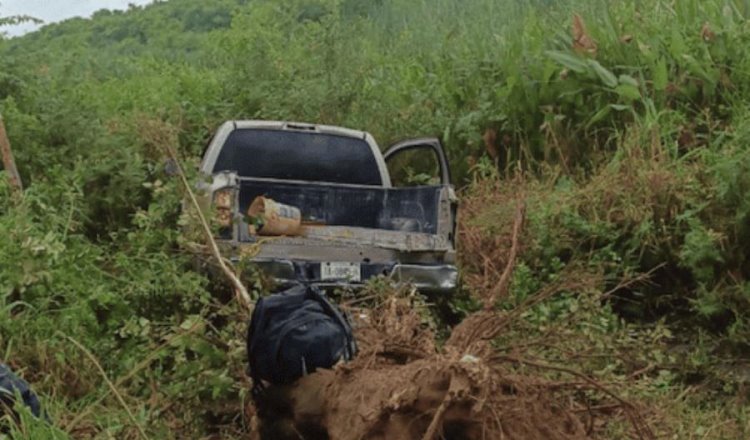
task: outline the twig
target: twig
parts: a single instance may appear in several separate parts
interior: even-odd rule
[[[460,387],[454,373],[451,377],[448,389],[444,398],[433,417],[431,422],[421,440],[434,440],[442,426],[443,419],[445,414],[458,395],[457,390]]]
[[[164,145],[170,157],[174,162],[184,187],[198,216],[210,248],[211,252],[218,263],[222,271],[235,289],[235,293],[240,303],[247,311],[251,311],[253,307],[253,302],[243,283],[233,271],[225,262],[206,219],[188,180],[177,154],[171,145]]]
[[[0,115],[0,151],[2,155],[3,167],[8,174],[10,183],[14,191],[14,193],[19,194],[23,191],[23,187],[21,179],[17,169],[3,120],[2,115]]]
[[[570,269],[565,269],[560,275],[560,280],[547,286],[536,294],[528,298],[522,303],[506,314],[501,315],[491,310],[485,310],[471,315],[460,324],[453,332],[446,345],[456,347],[463,351],[476,348],[471,344],[492,340],[520,317],[523,312],[560,292],[564,290],[585,287],[585,283],[578,280],[574,282],[568,280]],[[465,337],[457,338],[454,335],[463,334],[455,330],[461,327],[469,328],[463,333]]]
[[[640,376],[644,375],[655,369],[657,366],[651,363],[650,363],[645,367],[640,369],[630,374],[629,375],[628,377],[632,379],[636,379],[639,375]]]
[[[138,372],[147,367],[156,359],[162,350],[173,343],[177,340],[191,334],[200,327],[197,323],[185,332],[169,338],[154,350],[145,358],[125,375],[117,379],[114,384],[115,388],[119,388],[137,374]],[[94,402],[90,404],[82,411],[69,423],[65,427],[66,432],[71,433],[82,419],[87,416],[96,405],[98,405],[111,394],[112,388],[101,396]]]
[[[622,405],[618,403],[619,404],[609,404],[594,406],[588,406],[585,408],[576,409],[570,410],[575,413],[588,412],[590,413],[595,412],[606,412],[622,408]]]
[[[522,364],[538,368],[566,373],[580,378],[594,387],[612,398],[627,410],[631,423],[635,429],[640,439],[655,439],[656,437],[648,425],[637,412],[634,405],[619,396],[615,393],[588,376],[575,370],[559,366],[546,364],[538,362],[505,355],[495,355],[490,359],[494,361],[502,361]]]
[[[664,267],[667,263],[662,263],[652,269],[646,273],[640,274],[632,278],[625,278],[619,282],[617,286],[606,292],[601,295],[600,299],[603,300],[607,299],[613,295],[620,290],[627,288],[633,285],[641,282],[645,283],[649,281],[654,272]]]
[[[436,412],[422,439],[423,440],[432,440],[436,437],[438,430],[441,426],[444,415],[450,405],[452,400],[448,394],[441,403]]]
[[[598,382],[586,375],[577,371],[564,367],[542,363],[505,355],[496,355],[491,358],[494,360],[503,361],[527,365],[542,369],[557,371],[573,375],[582,379],[588,383],[616,400],[622,405],[633,409],[633,405],[621,398],[613,392],[612,392]]]
[[[138,429],[139,433],[143,440],[149,440],[149,439],[144,430],[140,425],[121,395],[117,390],[113,383],[109,379],[106,373],[101,365],[90,351],[72,337],[66,336],[66,338],[82,351],[91,361],[96,367],[104,380],[121,405],[125,410],[132,422],[136,427]]]
[[[525,216],[525,202],[521,199],[518,203],[515,218],[512,235],[512,243],[510,252],[506,266],[497,285],[490,293],[485,303],[485,310],[489,310],[493,309],[498,299],[502,297],[507,293],[512,273],[514,269],[519,247],[519,239]]]

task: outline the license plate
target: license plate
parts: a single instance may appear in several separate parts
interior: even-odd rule
[[[325,262],[321,264],[321,280],[342,280],[352,282],[360,282],[361,278],[360,263],[340,262]]]

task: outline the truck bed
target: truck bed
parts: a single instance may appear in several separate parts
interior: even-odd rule
[[[254,199],[259,196],[268,197],[278,202],[299,208],[302,214],[303,222],[309,225],[316,225],[307,228],[309,233],[320,239],[344,239],[347,233],[362,229],[405,232],[421,235],[433,235],[438,233],[438,209],[440,205],[442,186],[426,186],[406,188],[386,188],[374,186],[349,185],[285,181],[257,178],[240,178],[239,208],[242,213],[246,213],[248,208]],[[386,239],[393,235],[384,234],[381,238]],[[328,227],[351,227],[346,229]],[[358,231],[357,236],[362,235],[362,231]]]

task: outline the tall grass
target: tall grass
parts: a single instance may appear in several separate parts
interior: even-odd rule
[[[481,133],[488,127],[500,132],[503,166],[522,159],[530,166],[553,162],[574,166],[598,160],[598,153],[612,151],[616,132],[635,120],[654,120],[679,125],[708,108],[720,112],[746,89],[747,76],[740,45],[731,43],[748,38],[741,6],[731,1],[702,2],[693,0],[672,4],[661,1],[617,2],[523,2],[482,0],[462,3],[452,1],[408,2],[394,0],[363,10],[357,18],[345,17],[337,6],[322,6],[328,13],[311,20],[298,20],[298,3],[282,6],[261,4],[237,17],[224,41],[230,59],[240,60],[228,82],[249,85],[246,101],[240,85],[239,110],[254,116],[316,120],[368,128],[384,141],[426,132],[443,136],[458,170],[465,172],[464,159],[482,155]],[[582,17],[588,34],[598,45],[595,55],[574,52],[571,30],[574,13]]]

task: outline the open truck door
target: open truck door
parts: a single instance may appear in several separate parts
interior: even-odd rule
[[[446,155],[441,142],[436,138],[419,138],[399,142],[391,146],[384,154],[384,159],[390,175],[392,186],[396,188],[426,186],[443,186],[440,202],[438,220],[438,233],[444,235],[454,246],[457,222],[458,200],[451,182],[450,170]]]
[[[391,146],[384,154],[393,187],[432,185],[451,185],[450,170],[444,150],[439,140],[435,138],[421,138],[398,142]]]

